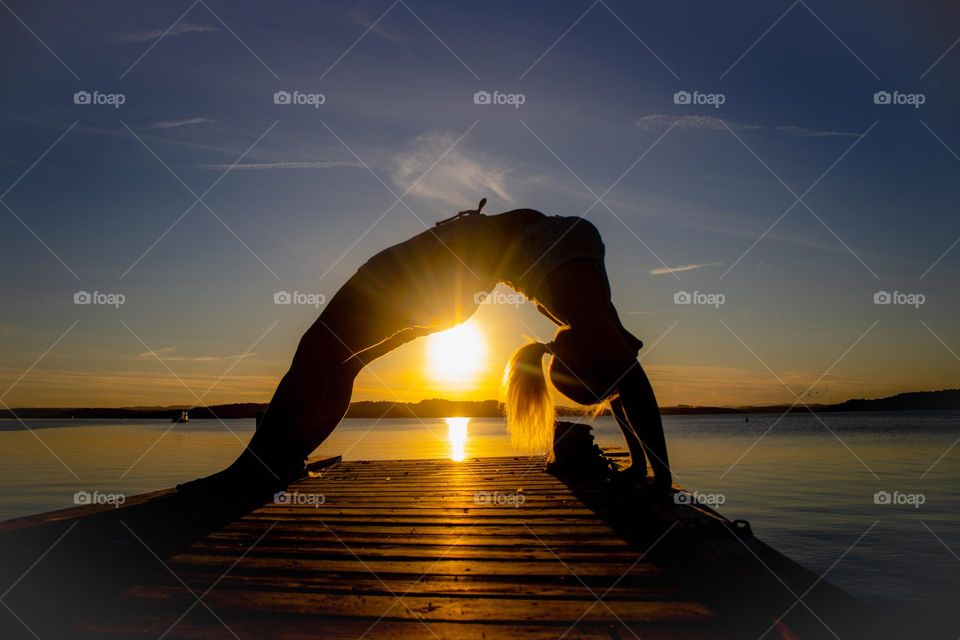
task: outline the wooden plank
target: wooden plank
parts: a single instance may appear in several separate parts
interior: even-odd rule
[[[166,632],[165,640],[234,640],[238,638],[269,638],[273,640],[303,640],[307,639],[330,640],[426,640],[430,639],[483,640],[506,638],[513,640],[556,640],[562,636],[566,640],[605,640],[640,637],[644,640],[722,640],[730,637],[714,625],[647,625],[630,629],[616,621],[599,624],[578,623],[573,629],[547,623],[516,624],[427,622],[415,621],[328,619],[311,616],[292,616],[232,615],[221,626],[210,613],[197,607],[175,625],[168,617],[142,616],[134,622],[121,621],[113,618],[91,622],[83,630],[91,638],[111,637],[132,640],[156,640]]]
[[[398,532],[391,530],[380,532],[369,532],[362,528],[359,533],[339,529],[325,529],[307,532],[298,527],[278,526],[271,530],[270,539],[275,543],[314,543],[328,541],[342,541],[350,546],[375,545],[383,544],[413,546],[447,546],[454,544],[470,547],[486,548],[496,553],[502,547],[522,547],[546,543],[553,550],[602,549],[610,553],[621,551],[635,553],[633,547],[623,540],[612,535],[604,536],[591,534],[578,536],[562,533],[553,535],[549,540],[538,539],[528,532],[524,535],[494,535],[486,528],[481,531],[468,531],[462,535],[449,535],[438,532],[433,534]],[[248,542],[248,532],[231,528],[209,535],[207,541],[230,543],[241,545]]]
[[[253,553],[259,556],[285,556],[294,555],[316,557],[326,556],[339,557],[345,552],[364,558],[394,558],[402,557],[484,559],[508,553],[512,560],[552,560],[559,558],[564,561],[587,561],[604,563],[616,559],[622,562],[631,562],[636,555],[621,550],[599,547],[576,546],[561,548],[551,545],[542,545],[536,542],[522,546],[516,545],[507,548],[458,544],[440,545],[411,545],[383,540],[377,543],[348,543],[342,540],[331,540],[325,543],[297,540],[285,544],[272,539],[259,543]],[[238,549],[244,551],[246,542],[208,540],[192,546],[192,554],[235,555]]]
[[[538,561],[515,561],[511,559],[484,560],[443,557],[392,560],[375,558],[347,552],[341,556],[329,556],[309,557],[308,553],[296,557],[261,557],[250,551],[243,559],[244,570],[266,572],[335,572],[356,570],[361,561],[364,569],[375,574],[386,573],[406,573],[417,575],[436,573],[451,575],[479,574],[489,576],[507,576],[519,573],[537,576],[554,575],[570,573],[575,576],[618,576],[661,575],[663,570],[656,566],[642,563],[634,565],[626,559],[601,564],[593,561],[574,561],[561,563],[554,558]],[[226,557],[198,553],[176,556],[172,564],[176,568],[220,567],[225,572],[237,557],[236,553]]]
[[[334,618],[343,617],[397,620],[417,620],[459,622],[494,622],[505,624],[550,620],[552,624],[573,625],[579,620],[586,622],[606,622],[618,618],[626,624],[643,624],[674,622],[704,622],[714,619],[709,609],[700,604],[681,601],[604,601],[600,604],[589,594],[579,600],[476,598],[459,597],[452,598],[406,595],[401,599],[396,595],[341,594],[334,597],[308,592],[224,590],[218,588],[205,596],[204,601],[222,616],[234,611],[256,611],[271,614],[309,615]],[[172,592],[154,590],[153,597],[173,601],[174,609],[183,609],[195,599],[181,589],[171,598]]]
[[[426,577],[384,573],[374,576],[368,572],[355,572],[347,576],[341,573],[311,573],[297,576],[247,573],[223,576],[215,572],[198,573],[182,571],[177,576],[189,585],[209,585],[220,579],[217,586],[226,590],[237,589],[303,592],[308,591],[333,595],[345,593],[404,594],[409,593],[433,597],[476,596],[495,596],[517,598],[586,599],[593,593],[604,593],[598,581],[582,583],[572,576],[549,576],[545,580],[535,581],[532,576],[500,579],[490,576],[451,576],[433,573]],[[645,578],[641,580],[625,580],[618,582],[615,591],[605,596],[603,600],[660,600],[676,596],[678,587]],[[161,584],[137,585],[126,592],[129,597],[155,597],[163,591],[178,595],[184,592],[183,586],[172,576]]]

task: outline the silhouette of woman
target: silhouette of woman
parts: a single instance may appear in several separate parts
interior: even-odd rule
[[[284,375],[254,436],[237,461],[220,473],[180,486],[182,491],[230,488],[266,494],[275,491],[302,474],[306,457],[327,438],[344,416],[349,405],[354,379],[367,363],[414,339],[455,326],[470,317],[479,305],[476,293],[489,291],[502,281],[536,302],[538,309],[559,327],[551,343],[532,343],[520,348],[511,359],[507,379],[507,421],[513,442],[525,448],[553,452],[553,408],[543,371],[542,358],[550,354],[549,377],[554,387],[566,397],[585,406],[609,401],[630,450],[633,465],[626,472],[645,478],[647,451],[658,487],[670,487],[671,477],[659,410],[651,385],[635,357],[643,344],[623,327],[614,308],[604,265],[604,246],[594,225],[580,217],[549,217],[535,210],[519,209],[496,215],[481,215],[484,199],[476,210],[465,211],[408,240],[378,253],[358,270],[329,301],[320,316],[302,338],[288,372]]]

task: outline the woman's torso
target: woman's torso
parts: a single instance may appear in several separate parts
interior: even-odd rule
[[[568,260],[585,257],[603,260],[603,246],[596,228],[583,218],[549,217],[535,210],[521,209],[493,216],[473,215],[431,228],[406,241],[383,250],[365,263],[330,303],[327,311],[334,312],[338,306],[363,308],[355,320],[370,327],[371,339],[383,339],[401,330],[414,327],[429,327],[438,330],[456,325],[470,317],[498,282],[504,282],[545,306],[549,306],[545,280],[549,271]],[[337,304],[346,301],[341,293],[349,295],[349,305]]]

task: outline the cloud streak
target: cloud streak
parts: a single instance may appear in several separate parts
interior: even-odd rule
[[[674,267],[661,267],[650,270],[649,273],[653,275],[657,275],[670,274],[691,271],[708,267],[723,266],[724,263],[694,263],[692,264],[687,264]]]
[[[194,117],[177,120],[157,121],[151,124],[151,128],[158,129],[171,129],[196,125],[213,123],[213,121],[207,118],[199,117]]]
[[[321,170],[345,167],[349,168],[362,167],[361,163],[346,161],[311,161],[309,162],[271,162],[228,164],[207,164],[199,165],[200,169],[211,170],[228,170],[226,169],[257,171],[258,170]]]
[[[467,154],[455,147],[450,150],[458,138],[455,134],[444,132],[436,132],[415,137],[411,151],[396,156],[392,180],[401,189],[410,189],[410,193],[422,198],[436,200],[461,209],[492,193],[505,202],[512,205],[515,201],[507,186],[508,168],[480,154],[475,153]],[[420,179],[428,171],[427,175]]]
[[[182,22],[167,30],[166,28],[138,31],[117,32],[110,35],[108,39],[112,41],[133,43],[148,42],[156,40],[162,37],[171,37],[176,36],[220,31],[219,27]]]
[[[639,128],[648,130],[666,128],[672,125],[676,128],[705,131],[725,131],[729,128],[735,131],[766,130],[793,137],[860,137],[859,133],[834,130],[819,130],[790,125],[785,125],[769,127],[760,125],[724,119],[714,116],[693,115],[677,116],[665,114],[651,114],[638,118],[636,124]]]
[[[171,346],[153,350],[148,350],[137,354],[137,358],[159,358],[164,361],[199,362],[211,362],[243,359],[258,355],[255,353],[249,353],[220,356],[185,356],[167,355],[176,352],[176,347]]]

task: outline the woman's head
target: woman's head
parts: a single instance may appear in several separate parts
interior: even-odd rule
[[[607,350],[598,347],[590,335],[585,335],[570,328],[559,329],[550,345],[551,360],[549,366],[550,379],[555,388],[562,394],[578,404],[589,405],[602,403],[610,396],[617,381],[611,374],[614,364],[602,355]]]
[[[616,392],[615,386],[624,369],[622,365],[629,359],[635,358],[635,349],[630,355],[630,346],[625,342],[611,350],[607,344],[602,344],[595,332],[583,332],[566,327],[559,329],[552,342],[546,344],[535,342],[526,345],[517,350],[511,359],[505,375],[506,409],[508,428],[514,446],[523,450],[546,451],[552,456],[554,421],[554,409],[543,370],[542,357],[550,354],[549,371],[551,382],[560,393],[578,404],[589,405],[600,404]]]

